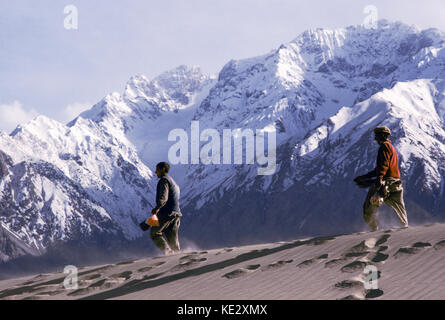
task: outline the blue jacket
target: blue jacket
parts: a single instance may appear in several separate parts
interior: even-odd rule
[[[166,174],[159,179],[157,186],[156,203],[155,209],[160,209],[159,214],[162,216],[182,216],[179,204],[180,194],[180,188],[173,179],[173,178]]]

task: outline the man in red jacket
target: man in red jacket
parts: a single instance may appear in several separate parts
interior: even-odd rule
[[[398,155],[389,138],[391,132],[389,128],[385,127],[378,127],[374,129],[375,139],[380,146],[378,153],[376,168],[365,175],[357,177],[354,181],[359,184],[371,179],[375,181],[370,187],[363,207],[363,215],[366,223],[371,227],[372,231],[378,230],[377,211],[381,203],[377,203],[371,198],[378,192],[383,198],[385,203],[395,210],[400,222],[403,227],[408,227],[407,215],[403,198],[403,190],[402,183],[400,179],[400,175],[398,159]]]

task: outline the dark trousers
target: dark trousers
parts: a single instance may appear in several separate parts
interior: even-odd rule
[[[180,247],[178,237],[178,232],[180,224],[180,217],[176,216],[168,219],[163,219],[159,216],[160,224],[158,227],[151,227],[150,234],[151,238],[154,243],[160,250],[165,251],[168,247],[174,251],[180,251]]]
[[[390,192],[388,196],[384,198],[384,202],[394,210],[400,222],[403,227],[407,227],[408,223],[407,214],[403,198],[403,188],[401,185],[398,190],[391,190],[390,186]],[[377,230],[378,228],[377,212],[379,207],[371,204],[370,200],[377,190],[374,184],[369,189],[366,199],[363,206],[363,214],[365,222],[370,226],[373,231]]]

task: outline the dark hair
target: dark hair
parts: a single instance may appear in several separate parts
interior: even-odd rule
[[[375,133],[375,136],[378,140],[383,141],[388,139],[390,135],[390,134],[383,132],[377,132],[379,133]]]
[[[157,168],[161,169],[159,170],[165,169],[165,172],[168,173],[170,169],[170,165],[166,162],[161,162],[157,164],[156,167]]]

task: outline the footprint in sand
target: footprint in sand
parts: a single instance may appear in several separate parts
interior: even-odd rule
[[[306,260],[297,265],[298,268],[303,268],[308,267],[312,265],[319,260],[323,260],[328,258],[328,254],[324,254],[319,256],[318,257]]]
[[[370,238],[362,241],[351,248],[339,258],[331,260],[325,264],[325,268],[334,268],[342,265],[340,272],[347,273],[363,272],[369,264],[368,259],[373,263],[381,263],[388,259],[389,255],[384,253],[389,247],[381,245],[386,243],[391,236],[392,235],[386,234],[378,238]],[[367,276],[362,274],[360,276],[342,281],[335,284],[334,287],[345,290],[352,289],[363,288],[364,279]],[[349,295],[340,300],[363,300],[362,293]],[[376,291],[368,294],[368,296],[379,296]],[[350,261],[350,259],[362,259],[360,260],[356,260],[345,265],[343,265],[345,262]],[[379,279],[381,274],[379,270],[378,275]],[[365,295],[369,293],[366,291]]]
[[[337,258],[339,259],[334,259],[329,261],[325,263],[325,268],[334,268],[342,264],[348,260],[345,258]]]
[[[329,262],[332,267],[337,266],[343,262],[351,258],[362,258],[361,260],[357,260],[341,267],[340,271],[344,273],[353,273],[361,271],[362,274],[354,278],[342,281],[334,285],[336,288],[345,290],[363,288],[364,282],[367,277],[363,272],[368,265],[372,265],[372,263],[384,263],[389,257],[389,255],[384,253],[384,251],[388,250],[388,246],[383,246],[392,235],[385,234],[378,238],[370,238],[359,243],[351,248],[344,254],[342,258],[333,260]],[[383,295],[383,291],[378,289],[379,290],[365,290],[364,293],[356,293],[343,298],[340,300],[359,300],[376,298]],[[378,270],[377,278],[381,278],[381,272]],[[367,261],[371,260],[371,264]]]
[[[255,265],[250,265],[245,268],[248,270],[252,270],[252,271],[257,269],[261,267],[261,265],[259,264],[253,264]]]
[[[381,252],[388,249],[388,246],[382,246],[382,244],[386,243],[391,236],[389,235],[384,235],[377,239],[371,238],[363,241],[358,244],[350,249],[345,253],[343,257],[347,259],[350,258],[367,258],[371,257],[370,260],[376,263],[384,262],[389,256]],[[376,246],[378,249],[376,250]]]
[[[437,250],[439,250],[445,248],[445,240],[441,240],[443,241],[440,241],[434,245],[434,249]]]
[[[250,265],[245,268],[240,268],[232,271],[223,275],[224,278],[231,279],[238,278],[247,274],[251,272],[256,270],[262,266],[259,264],[253,264],[255,265]]]
[[[341,270],[341,272],[348,273],[353,273],[357,271],[363,271],[364,269],[367,265],[367,263],[363,261],[355,261],[351,263],[342,267]]]
[[[9,299],[9,298],[21,295],[28,294],[35,294],[44,291],[50,291],[55,288],[59,286],[59,283],[50,283],[52,281],[48,281],[43,283],[26,286],[17,286],[7,289],[0,291],[0,300],[5,299]],[[55,280],[52,282],[56,282],[56,280]]]
[[[355,293],[345,297],[339,300],[353,300],[357,299],[361,300],[366,299],[376,298],[383,295],[383,291],[379,289],[371,290],[366,290],[364,287],[365,282],[368,275],[363,273],[356,277],[339,282],[334,285],[335,288],[342,290],[363,290],[365,291],[358,292],[356,291]],[[381,275],[381,271],[378,271],[377,279],[380,279]]]
[[[345,280],[335,284],[335,287],[339,289],[348,289],[363,288],[363,283],[359,281],[355,280]]]
[[[364,240],[358,244],[349,249],[344,255],[344,257],[359,257],[364,256],[370,253],[369,249],[370,249],[374,248],[377,241],[377,240],[373,238],[369,238],[371,239]]]
[[[412,247],[417,248],[424,248],[433,246],[429,243],[425,242],[416,242],[418,243],[414,243],[412,246]]]
[[[144,267],[137,270],[138,272],[143,273],[151,270],[154,268],[151,266],[147,266],[149,267]]]
[[[406,247],[402,247],[404,248],[401,248],[394,254],[394,258],[398,258],[415,254],[419,252],[421,250],[418,248]]]
[[[360,293],[352,294],[338,300],[357,300],[374,299],[383,296],[384,292],[380,289],[372,289],[368,290],[364,290],[364,294]],[[351,281],[347,280],[336,284],[336,288],[343,289],[357,289],[364,285],[360,282],[354,282],[350,283],[350,282]]]
[[[377,263],[383,262],[388,259],[389,255],[388,254],[380,253],[382,252],[377,252],[371,259],[372,262]]]
[[[153,264],[153,265],[145,267],[143,267],[137,270],[137,272],[143,273],[151,270],[154,268],[156,268],[166,263],[165,261],[161,261],[159,262]]]
[[[263,271],[271,270],[272,269],[276,269],[284,266],[293,262],[292,258],[291,260],[287,260],[285,261],[281,260],[270,264],[266,266],[261,269]]]
[[[194,259],[196,256],[196,254],[190,254],[183,256],[179,258],[180,261],[190,259]]]
[[[220,254],[229,252],[233,251],[233,248],[224,248],[223,250],[216,253],[215,255],[220,255]],[[258,251],[257,249],[256,251]]]
[[[366,290],[365,293],[365,298],[368,299],[372,299],[377,298],[383,295],[384,294],[383,290],[379,289],[372,289],[370,290]]]
[[[310,259],[306,260],[297,265],[298,268],[305,268],[311,266],[315,261],[315,259]]]
[[[204,251],[198,252],[194,251],[196,252],[191,252],[181,257],[180,256],[180,260],[195,258],[197,255],[201,255],[209,253],[207,252],[209,251]]]
[[[383,235],[383,236],[379,238],[375,244],[375,246],[380,246],[388,241],[388,239],[392,236],[390,235],[386,234],[388,235]]]
[[[64,292],[65,292],[65,290],[60,289],[58,290],[46,291],[40,292],[37,294],[36,295],[24,298],[24,300],[30,300],[28,299],[34,300],[33,298],[35,298],[35,300],[39,300],[39,299],[43,298],[47,298],[53,296],[58,295]]]
[[[182,262],[180,260],[180,263],[172,268],[171,267],[170,272],[173,272],[186,270],[202,262],[207,260],[207,258],[189,258],[188,261]]]
[[[375,250],[372,250],[372,255],[370,258],[371,261],[375,263],[381,263],[385,261],[389,258],[389,255],[384,253],[388,248],[388,246],[384,245],[388,240],[388,239],[392,236],[387,234],[382,236],[376,241],[374,246],[373,247],[373,248],[378,247],[376,252],[374,253]]]
[[[249,272],[247,269],[244,269],[240,268],[225,274],[222,276],[228,279],[230,279],[239,278],[239,277],[243,276]]]
[[[410,256],[418,253],[422,251],[422,249],[428,248],[433,246],[429,243],[425,242],[416,242],[418,243],[414,243],[411,247],[404,247],[400,248],[394,255],[394,258],[398,258],[406,256]]]
[[[121,278],[116,278],[114,279],[111,277],[109,278],[102,279],[92,284],[85,288],[80,288],[76,290],[69,293],[68,296],[76,296],[85,295],[97,290],[104,289],[109,289],[125,281]]]
[[[131,277],[133,272],[131,271],[125,271],[120,273],[111,275],[110,278],[116,279],[120,280],[121,279],[125,281],[129,280]]]

